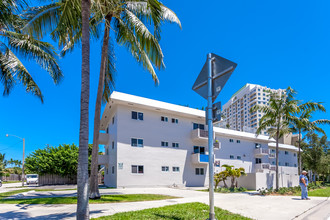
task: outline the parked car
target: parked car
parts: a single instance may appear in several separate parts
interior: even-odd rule
[[[35,183],[33,184],[38,184],[38,174],[27,174],[26,177],[26,183],[27,185],[31,184]]]

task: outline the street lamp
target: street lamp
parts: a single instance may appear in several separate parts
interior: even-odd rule
[[[23,152],[22,167],[22,186],[24,186],[24,178],[25,180],[24,175],[24,159],[25,155],[24,157],[25,153],[25,138],[22,138],[15,135],[7,134],[6,133],[6,137],[12,136],[20,139],[23,141]]]

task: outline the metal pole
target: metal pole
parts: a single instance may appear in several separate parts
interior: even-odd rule
[[[25,138],[23,138],[23,151],[22,166],[22,186],[24,186],[24,178],[25,180],[24,175],[24,165],[25,151]]]
[[[208,117],[207,119],[208,123],[208,140],[209,160],[209,206],[210,204],[209,220],[215,220],[214,203],[214,173],[213,169],[214,171],[213,163],[214,165],[213,144],[213,132],[212,111],[212,61],[212,57],[210,52],[207,57],[208,63],[208,100],[207,98],[208,104],[208,109],[207,107],[208,115],[207,113]]]

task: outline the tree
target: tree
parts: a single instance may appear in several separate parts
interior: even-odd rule
[[[5,154],[1,154],[0,152],[0,175],[1,177],[4,173],[4,171],[7,165],[7,160],[5,160]]]
[[[214,175],[215,186],[215,190],[216,190],[220,182],[223,181],[224,185],[224,187],[228,188],[227,187],[226,182],[225,182],[228,176],[228,175],[227,171],[222,171]]]
[[[317,126],[319,125],[330,124],[330,121],[326,119],[321,119],[313,121],[310,121],[313,113],[316,111],[320,111],[324,112],[326,111],[324,107],[321,103],[315,102],[308,102],[306,103],[301,104],[298,106],[299,110],[299,111],[294,114],[290,122],[292,129],[296,132],[298,132],[298,149],[299,147],[298,156],[298,174],[300,174],[302,170],[301,169],[301,147],[302,135],[304,132],[313,131],[317,131],[322,133],[325,134],[324,130]]]
[[[49,73],[55,84],[59,83],[62,76],[62,72],[57,62],[57,56],[54,48],[51,44],[37,40],[31,35],[22,33],[21,29],[23,21],[19,15],[19,12],[27,6],[24,0],[19,1],[9,0],[4,0],[0,2],[1,13],[0,24],[0,81],[4,88],[3,95],[9,95],[14,86],[18,83],[22,83],[26,91],[36,96],[43,102],[43,96],[40,89],[34,80],[31,74],[19,58],[19,56],[24,58],[28,61],[34,60],[35,62]]]
[[[290,133],[291,129],[289,127],[289,122],[292,117],[291,115],[299,111],[298,106],[298,101],[293,98],[296,93],[291,87],[288,87],[285,93],[280,93],[274,92],[276,93],[269,92],[270,96],[269,105],[256,105],[250,109],[251,112],[259,111],[265,114],[262,117],[259,122],[259,126],[255,134],[259,135],[264,129],[269,133],[271,138],[275,138],[276,142],[276,191],[279,187],[278,162],[278,153],[279,139],[284,135]]]
[[[181,24],[175,13],[156,0],[151,1],[122,1],[121,4],[104,4],[100,11],[102,15],[105,25],[102,49],[100,71],[95,110],[94,121],[93,144],[92,169],[90,180],[90,198],[96,199],[100,198],[97,175],[98,175],[98,160],[99,138],[101,110],[102,95],[104,101],[108,101],[109,91],[109,85],[113,85],[114,59],[114,52],[112,47],[109,47],[110,31],[112,28],[116,34],[116,40],[118,44],[126,46],[136,60],[144,66],[151,74],[155,84],[158,84],[158,78],[152,64],[159,68],[164,68],[163,54],[158,42],[160,38],[160,25],[162,21],[166,20],[177,23],[181,28]],[[152,35],[143,21],[153,23],[156,37]],[[110,28],[112,20],[114,25]],[[103,82],[107,82],[106,86]]]
[[[38,149],[34,151],[27,156],[25,160],[25,167],[28,173],[36,173],[41,175],[48,174],[53,174],[63,176],[68,176],[77,175],[78,157],[79,148],[74,144],[68,145],[70,144],[64,144],[57,146],[48,146],[42,149]],[[88,163],[90,168],[91,157],[92,145],[90,144],[88,153],[89,157],[89,161]]]
[[[302,158],[303,164],[305,168],[311,170],[314,175],[315,175],[320,172],[321,168],[321,159],[325,154],[322,141],[323,142],[327,141],[326,140],[326,135],[321,138],[314,132],[309,132],[306,134],[306,138],[307,142],[303,150]]]
[[[242,176],[246,176],[247,174],[245,173],[245,169],[241,167],[239,168],[235,168],[234,171],[234,176],[236,179],[235,186],[237,189],[238,185],[238,179]]]

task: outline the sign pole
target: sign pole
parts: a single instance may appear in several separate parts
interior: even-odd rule
[[[207,117],[208,125],[208,140],[209,160],[209,206],[210,204],[209,220],[215,220],[214,203],[214,171],[213,163],[214,165],[213,142],[213,130],[212,109],[212,103],[213,103],[212,99],[213,95],[212,81],[213,73],[212,75],[213,70],[212,65],[212,56],[210,52],[207,56],[208,66],[208,78],[207,82],[208,90],[208,99],[207,97],[208,105],[208,109],[207,107],[208,115],[207,113],[208,119]]]

